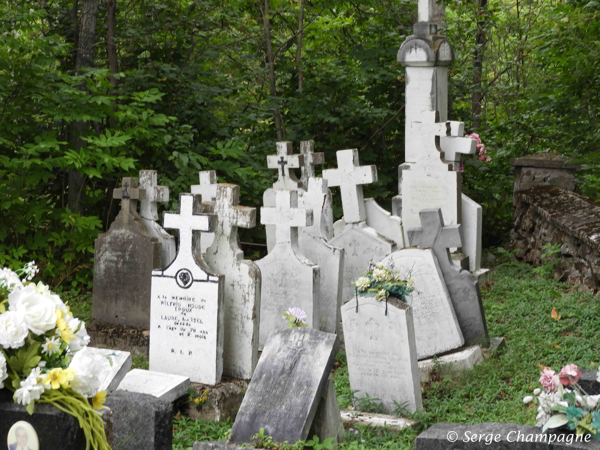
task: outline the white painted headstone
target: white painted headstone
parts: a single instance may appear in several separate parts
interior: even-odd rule
[[[398,404],[405,404],[406,409],[411,412],[422,409],[422,402],[415,333],[411,308],[405,303],[393,298],[387,301],[377,301],[374,296],[358,296],[356,300],[349,301],[342,308],[342,316],[345,347],[347,356],[350,386],[357,398],[369,397],[379,399],[388,413],[392,413]]]
[[[192,241],[194,231],[213,231],[216,224],[216,216],[212,214],[193,214],[195,202],[199,202],[201,197],[190,194],[180,194],[180,213],[168,212],[164,213],[164,228],[179,230],[180,245],[176,259],[166,269],[153,271],[151,301],[150,370],[187,376],[193,381],[211,385],[220,382],[223,362],[223,276],[212,273],[202,260],[194,257]]]
[[[276,245],[269,254],[257,262],[262,275],[260,317],[259,346],[263,347],[271,331],[288,327],[282,316],[290,307],[298,307],[306,312],[308,326],[313,327],[319,323],[319,298],[320,274],[319,267],[307,259],[300,251],[298,245],[298,228],[313,225],[313,211],[298,208],[298,191],[280,190],[276,192],[276,208],[265,207],[261,208],[261,224],[266,224],[276,225]]]
[[[408,303],[412,307],[418,359],[422,359],[461,347],[465,342],[438,262],[432,250],[408,248],[394,252],[380,262],[402,276],[409,276],[413,279],[415,288],[410,297]]]
[[[139,172],[139,184],[141,188],[145,190],[145,198],[140,200],[140,215],[149,235],[157,238],[160,245],[160,268],[166,267],[175,259],[176,253],[176,242],[175,238],[166,232],[157,222],[159,219],[157,207],[158,202],[169,202],[169,188],[164,186],[158,186],[157,177],[157,171],[153,170],[143,170]]]
[[[110,393],[117,389],[117,388],[132,366],[132,360],[131,353],[124,351],[91,347],[87,346],[76,352],[73,361],[77,358],[86,358],[89,356],[93,358],[98,356],[105,359],[107,364],[108,370],[100,375],[102,378],[98,391],[106,391]]]
[[[216,191],[217,187],[216,178],[216,171],[212,170],[199,172],[200,185],[192,185],[190,189],[191,193],[196,195],[200,195],[202,200],[202,204],[198,204],[196,210],[195,208],[194,213],[201,213],[206,212],[203,205],[213,206],[216,198]],[[202,234],[202,239],[194,242],[194,254],[204,255],[206,253],[206,249],[213,244],[215,236],[213,232],[207,232]]]
[[[147,394],[168,402],[173,402],[187,393],[190,381],[189,377],[145,370],[141,369],[132,369],[118,386],[118,390]]]
[[[297,155],[292,154],[292,142],[285,141],[283,142],[277,142],[277,154],[267,156],[267,160],[268,168],[273,169],[277,169],[278,173],[278,180],[273,184],[273,188],[279,190],[294,190],[302,187],[302,183],[290,169],[297,169],[303,167],[304,161],[304,156],[296,154]]]
[[[239,206],[240,194],[239,186],[231,184],[218,184],[216,198],[212,212],[217,215],[214,243],[205,251],[204,259],[208,266],[217,273],[224,275],[224,319],[225,329],[223,359],[223,371],[224,375],[242,379],[250,379],[258,360],[259,321],[260,307],[261,281],[260,270],[254,262],[244,259],[243,251],[239,248],[238,227],[253,228],[256,224],[256,208]]]
[[[324,153],[320,152],[314,152],[314,141],[310,140],[311,141],[300,141],[300,153],[303,157],[304,160],[301,169],[301,180],[303,188],[308,189],[309,179],[316,177],[315,166],[324,164]]]

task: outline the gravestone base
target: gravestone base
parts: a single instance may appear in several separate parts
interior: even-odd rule
[[[388,415],[362,412],[358,411],[342,410],[341,413],[343,424],[346,429],[351,428],[357,425],[381,428],[385,427],[386,431],[397,432],[402,432],[407,428],[415,428],[418,424],[418,422],[408,419]]]
[[[455,373],[471,370],[478,364],[482,362],[484,358],[480,346],[472,346],[464,348],[442,355],[437,358],[441,373],[437,374],[442,376]],[[431,381],[435,364],[433,358],[418,361],[421,383],[426,383]]]
[[[195,391],[194,398],[202,398],[203,394],[207,391],[205,400],[200,403],[195,403],[191,399],[187,400],[182,409],[183,414],[193,419],[203,419],[215,421],[225,421],[234,420],[240,407],[248,385],[248,381],[236,379],[228,379],[215,386],[211,386],[198,383],[191,383],[190,388]]]
[[[141,328],[129,327],[114,325],[95,324],[87,326],[87,330],[95,347],[109,349],[120,350],[130,352],[132,356],[141,356],[148,359],[149,339],[149,330]]]

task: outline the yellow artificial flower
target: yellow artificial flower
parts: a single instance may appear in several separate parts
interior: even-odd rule
[[[72,340],[76,338],[76,336],[68,325],[64,325],[66,326],[62,329],[58,328],[60,329],[58,331],[60,335],[62,340],[67,344],[70,344]]]
[[[64,388],[66,388],[70,387],[70,383],[74,380],[75,376],[75,370],[72,368],[68,368],[63,370],[63,373],[65,377],[65,383],[61,383]]]
[[[92,398],[92,404],[93,408],[98,410],[103,408],[105,401],[107,393],[107,391],[100,391],[93,397]]]
[[[66,371],[60,368],[56,368],[51,370],[43,381],[43,385],[51,385],[52,389],[58,389],[66,384],[68,385],[67,376]]]

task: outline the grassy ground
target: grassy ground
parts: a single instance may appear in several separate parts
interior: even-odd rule
[[[588,294],[579,294],[576,288],[534,274],[530,266],[511,261],[500,264],[491,271],[489,284],[482,291],[490,336],[504,336],[508,342],[506,349],[460,377],[449,377],[424,385],[423,398],[425,412],[415,415],[420,427],[399,434],[377,429],[359,428],[353,432],[346,432],[346,441],[340,449],[349,450],[386,449],[411,449],[413,440],[419,432],[437,422],[474,423],[488,421],[534,424],[536,414],[534,405],[525,406],[521,399],[538,386],[540,366],[550,366],[557,370],[567,363],[574,363],[583,368],[597,368],[600,361],[600,300]],[[194,421],[181,416],[174,421],[174,450],[181,450],[191,447],[196,440],[225,440],[232,423],[218,423],[207,421]],[[341,408],[351,405],[351,395],[344,353],[337,355],[339,366],[335,372],[335,386]],[[551,318],[553,307],[561,319]]]

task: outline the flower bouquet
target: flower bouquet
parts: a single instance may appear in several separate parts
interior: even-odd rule
[[[16,272],[6,268],[0,269],[0,389],[5,388],[12,392],[15,403],[22,404],[30,414],[34,414],[36,402],[50,404],[62,411],[76,417],[86,437],[86,449],[91,448],[105,450],[110,448],[106,440],[103,421],[96,409],[101,409],[107,392],[99,392],[100,381],[110,370],[110,361],[99,355],[81,351],[90,341],[84,323],[72,315],[66,304],[44,284],[31,282],[38,269],[33,262]]]
[[[581,373],[578,367],[573,364],[568,364],[557,374],[549,368],[545,368],[540,373],[540,383],[543,389],[538,388],[533,391],[534,396],[526,396],[523,400],[525,404],[535,401],[538,405],[537,426],[541,426],[544,432],[565,426],[578,435],[590,434],[592,439],[600,440],[600,395],[588,395],[578,383]],[[597,376],[600,382],[600,370]]]
[[[386,300],[391,295],[401,301],[406,302],[408,296],[414,289],[414,281],[409,277],[405,279],[399,276],[394,274],[392,270],[386,268],[380,263],[376,264],[370,264],[368,270],[365,275],[359,278],[353,283],[357,292],[366,295],[375,295],[377,301]]]
[[[309,325],[306,323],[307,313],[301,309],[296,307],[288,308],[288,311],[284,312],[283,317],[288,323],[288,328],[293,328],[306,327]]]

